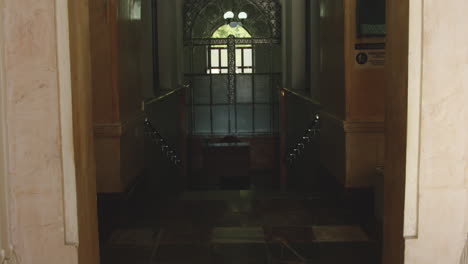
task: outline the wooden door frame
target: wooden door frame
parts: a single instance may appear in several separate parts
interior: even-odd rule
[[[55,0],[55,8],[57,39],[57,65],[60,100],[61,145],[64,199],[63,203],[64,213],[65,244],[77,247],[78,251],[78,263],[83,263],[95,264],[99,263],[99,252],[98,241],[96,184],[92,114],[91,54],[90,43],[89,17],[88,0]]]
[[[408,126],[407,141],[408,145],[407,150],[405,205],[405,217],[404,221],[405,229],[404,238],[417,238],[418,192],[419,171],[418,167],[420,148],[419,144],[420,140],[420,125],[421,77],[420,72],[422,67],[420,54],[422,43],[421,35],[422,31],[422,0],[411,1],[410,16],[409,67],[408,75],[409,79],[408,86]],[[72,31],[69,36],[63,31],[59,30],[58,40],[71,44],[71,54],[77,47],[68,40],[75,39],[82,36],[73,35],[84,31]],[[62,84],[60,89],[74,97],[77,93],[75,90],[79,85],[62,86]],[[78,202],[76,208],[69,209],[73,215],[80,211],[86,211],[90,209],[86,204],[81,204]],[[57,19],[72,18],[66,9],[59,9],[57,12]],[[69,232],[77,232],[81,227],[78,220],[74,219],[76,226],[68,223],[67,228],[72,228],[77,230],[69,230]],[[72,108],[74,123],[76,123],[76,119],[80,119],[81,111]],[[71,59],[65,56],[61,62],[65,68],[70,67],[71,63]],[[63,132],[62,136],[73,137],[73,131],[77,128],[71,130],[67,129]],[[81,71],[76,69],[72,69],[71,76],[80,76]],[[88,0],[69,0],[69,5],[73,2],[85,2]],[[88,193],[90,200],[95,200],[95,194]],[[90,53],[89,49],[81,47],[81,52]],[[92,130],[88,130],[88,139],[93,137]],[[87,19],[87,16],[80,17],[76,15],[74,19]],[[75,190],[74,195],[78,197],[77,190],[78,186],[74,186]],[[71,201],[65,201],[64,206],[74,206],[67,203]],[[79,155],[78,151],[74,145],[75,155]],[[83,25],[88,25],[88,21],[84,21]],[[60,98],[61,102],[67,98]],[[79,262],[85,264],[85,260]],[[70,177],[70,174],[63,176]],[[77,98],[72,98],[73,102]],[[71,12],[75,11],[70,8]]]

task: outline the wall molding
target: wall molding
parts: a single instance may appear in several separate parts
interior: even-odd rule
[[[108,138],[121,137],[127,134],[130,129],[138,125],[138,122],[141,122],[142,124],[145,117],[145,113],[137,113],[131,118],[126,121],[124,121],[113,123],[94,123],[94,136],[101,138]]]
[[[421,114],[422,78],[423,56],[423,0],[414,0],[409,2],[409,42],[408,65],[408,102],[407,125],[406,173],[404,215],[404,234],[405,239],[418,239],[419,205],[419,180],[420,160]]]
[[[62,159],[64,210],[65,244],[72,246],[79,246],[78,202],[77,193],[76,170],[74,140],[73,114],[72,93],[71,63],[70,50],[70,38],[68,8],[68,1],[56,0],[55,6],[57,49],[57,63],[60,109],[61,149]]]
[[[124,135],[124,124],[119,122],[120,123],[111,123],[105,124],[107,123],[102,123],[94,124],[94,135],[97,137],[120,137]]]
[[[381,121],[343,121],[343,126],[345,133],[359,133],[363,132],[374,133],[384,133],[385,131],[385,122]]]
[[[335,115],[323,111],[319,114],[321,114],[321,119],[330,121],[334,125],[342,128],[345,133],[385,133],[385,123],[383,120],[379,121],[372,120],[360,121],[362,120],[356,121],[347,121],[338,117]]]
[[[4,67],[4,50],[3,13],[3,0],[0,0],[0,263],[2,263],[11,255],[10,248],[11,239],[10,234],[10,228],[9,213],[8,198],[9,194],[8,189],[8,159],[7,142],[6,105],[6,87]]]

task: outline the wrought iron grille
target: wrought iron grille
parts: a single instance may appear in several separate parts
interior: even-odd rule
[[[185,42],[186,78],[192,82],[192,88],[187,100],[187,108],[190,114],[190,130],[193,135],[245,135],[276,134],[278,130],[278,93],[276,89],[280,83],[281,77],[280,41],[276,39],[238,39],[231,36],[226,39],[193,39]],[[227,50],[227,64],[220,58],[211,58],[212,50],[217,50],[217,55],[221,55],[221,50]],[[247,48],[252,55],[252,63],[249,67],[245,65],[244,56],[238,56],[244,53]],[[214,68],[212,60],[219,59]]]
[[[281,9],[281,3],[277,0],[238,0],[237,2],[240,6],[251,5],[255,7],[262,15],[262,19],[266,22],[269,27],[271,38],[281,39],[281,20],[282,16]],[[193,38],[193,29],[196,24],[197,20],[206,7],[212,5],[219,9],[220,14],[223,14],[223,8],[220,0],[186,0],[184,6],[184,39],[189,40]],[[220,21],[209,21],[213,24]]]

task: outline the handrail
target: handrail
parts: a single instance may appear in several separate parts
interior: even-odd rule
[[[298,92],[287,88],[282,88],[280,89],[295,96],[308,102],[319,106],[321,105],[320,102],[317,101]]]
[[[154,103],[161,101],[170,96],[184,89],[186,89],[190,88],[190,84],[183,84],[185,85],[180,85],[175,89],[171,90],[164,94],[160,96],[149,99],[146,101],[144,101],[144,106],[148,106]]]

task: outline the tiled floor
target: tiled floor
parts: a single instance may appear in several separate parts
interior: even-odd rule
[[[323,264],[346,263],[379,264],[379,243],[373,239],[360,227],[362,215],[357,215],[339,204],[333,193],[323,194],[307,194],[303,195],[262,191],[195,191],[183,193],[179,198],[161,200],[151,196],[154,191],[143,194],[128,205],[129,210],[124,210],[106,218],[119,224],[114,224],[107,237],[101,239],[102,264],[187,264],[245,264],[308,263]],[[106,226],[105,221],[100,227]]]

